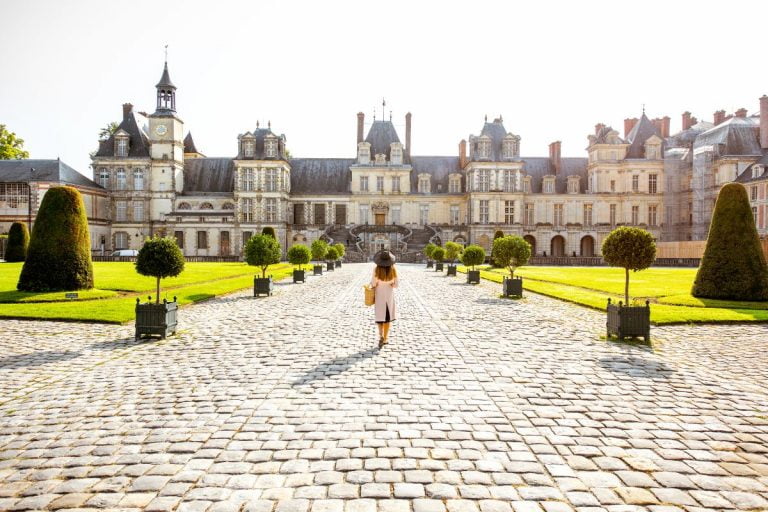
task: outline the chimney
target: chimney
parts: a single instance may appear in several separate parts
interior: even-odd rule
[[[467,162],[466,145],[466,140],[462,139],[459,144],[459,166],[461,170],[466,166]]]
[[[714,125],[716,126],[722,123],[725,119],[726,118],[724,110],[719,110],[714,113],[713,118]]]
[[[764,95],[760,99],[760,130],[759,128],[761,148],[768,149],[768,96]]]
[[[735,112],[735,116],[741,118],[745,118],[747,114],[747,109],[743,108],[741,108]]]
[[[124,103],[122,107],[123,107],[123,119],[127,119],[128,115],[132,113],[133,105],[130,103]]]
[[[405,136],[405,145],[406,143],[405,154],[407,159],[406,162],[410,163],[411,149],[411,121],[412,115],[409,111],[405,117],[406,121]]]
[[[631,131],[639,120],[638,118],[626,118],[624,121],[624,133],[625,139]]]
[[[362,112],[358,112],[357,117],[357,143],[364,142],[364,120],[365,114]]]
[[[561,167],[561,141],[556,141],[549,144],[549,155],[551,167],[555,174],[559,174]]]
[[[659,133],[660,137],[665,139],[669,137],[670,117],[666,116],[662,118],[657,118],[653,120],[653,122],[657,129]]]
[[[690,112],[688,111],[687,111],[682,114],[682,130],[684,131],[689,129],[690,128],[694,125],[693,119]]]
[[[599,135],[600,131],[606,126],[602,123],[599,123],[595,125],[595,135]]]

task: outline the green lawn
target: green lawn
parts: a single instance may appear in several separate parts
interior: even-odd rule
[[[134,309],[137,297],[145,299],[147,295],[154,295],[155,279],[136,274],[133,262],[94,262],[95,290],[81,290],[77,301],[64,299],[64,292],[39,294],[18,292],[15,287],[22,264],[4,263],[0,267],[0,317],[31,318],[58,320],[74,320],[116,323],[130,322],[135,316]],[[161,283],[161,298],[171,299],[177,295],[180,305],[196,302],[253,286],[253,275],[260,269],[241,263],[186,263],[184,272],[176,278],[164,279]],[[292,266],[286,263],[271,266],[268,272],[276,281],[291,275]]]
[[[697,269],[663,268],[652,268],[636,273],[630,273],[630,296],[633,301],[651,300],[651,319],[654,324],[758,322],[768,322],[768,302],[752,302],[699,299],[691,296],[690,291]],[[608,297],[615,301],[623,300],[624,270],[619,268],[601,267],[540,267],[528,266],[517,270],[516,274],[524,278],[523,286],[527,290],[600,310],[606,310]],[[503,269],[493,269],[483,266],[481,270],[481,278],[500,283],[508,272]],[[458,271],[465,272],[465,267],[459,266]]]

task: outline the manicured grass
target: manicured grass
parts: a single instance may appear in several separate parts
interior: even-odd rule
[[[7,317],[86,321],[117,323],[129,322],[135,318],[134,310],[137,296],[144,300],[148,294],[154,295],[155,280],[136,274],[133,263],[115,262],[95,262],[94,270],[96,284],[108,290],[96,290],[93,299],[101,293],[108,293],[110,298],[40,304],[29,303],[30,297],[24,297],[11,304],[0,304],[0,317]],[[170,300],[176,295],[180,305],[197,302],[253,286],[253,276],[259,269],[240,263],[187,263],[184,272],[176,278],[166,279],[161,282],[161,297]],[[0,268],[0,296],[15,292],[15,285],[22,264],[2,264]],[[293,267],[286,263],[270,266],[268,273],[276,281],[291,275]],[[63,296],[63,291],[56,294],[29,294],[38,296],[55,295]],[[83,297],[94,290],[77,292]],[[119,295],[117,290],[130,290]],[[12,265],[16,267],[15,273],[10,269]]]
[[[720,301],[693,298],[689,293],[695,274],[695,269],[654,268],[630,274],[630,297],[639,297],[642,304],[647,297],[651,302],[651,320],[654,324],[764,322],[768,321],[768,302]],[[532,267],[520,268],[516,273],[524,278],[523,283],[524,289],[563,300],[600,310],[606,310],[608,297],[615,301],[623,300],[623,269],[600,267]],[[500,283],[508,272],[503,269],[493,269],[479,266],[482,278]],[[459,272],[466,272],[466,267],[458,266]],[[573,272],[573,280],[567,277]]]

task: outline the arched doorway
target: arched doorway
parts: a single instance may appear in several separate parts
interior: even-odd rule
[[[561,235],[557,235],[551,239],[551,244],[550,251],[550,255],[554,257],[561,257],[565,256],[565,240]]]
[[[594,250],[594,246],[595,242],[593,237],[589,235],[585,235],[581,240],[580,247],[580,255],[584,257],[592,257],[595,255]]]
[[[531,253],[534,257],[536,254],[536,240],[534,236],[530,235],[526,235],[522,238],[531,245]]]

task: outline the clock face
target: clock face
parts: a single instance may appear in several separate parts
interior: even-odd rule
[[[162,135],[166,134],[167,130],[166,126],[162,124],[161,124],[157,126],[155,130],[157,134],[162,136]]]

